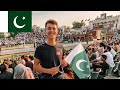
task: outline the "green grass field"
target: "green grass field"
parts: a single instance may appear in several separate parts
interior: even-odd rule
[[[64,50],[67,50],[75,48],[75,46],[69,46],[64,48],[66,49]]]
[[[24,47],[21,45],[18,46],[8,47],[3,46],[2,49],[3,50],[9,50],[22,48]],[[29,48],[33,47],[33,44],[26,44],[25,47],[31,47]]]

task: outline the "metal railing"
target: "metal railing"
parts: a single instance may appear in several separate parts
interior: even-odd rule
[[[0,64],[3,63],[4,59],[11,58],[9,59],[14,60],[18,57],[22,55],[27,55],[25,56],[34,54],[34,51],[30,51],[28,52],[22,52],[18,53],[8,54],[0,55]]]

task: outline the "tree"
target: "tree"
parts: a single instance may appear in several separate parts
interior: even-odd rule
[[[75,28],[81,28],[81,27],[86,25],[84,24],[86,23],[82,22],[75,21],[72,23],[73,27],[72,26],[73,30]]]
[[[4,38],[4,37],[3,33],[0,33],[0,38]]]
[[[69,31],[70,30],[70,26],[68,26],[62,25],[61,28],[65,30],[66,32],[66,30]]]
[[[85,22],[81,22],[81,25],[84,26],[85,26]]]
[[[36,30],[40,30],[40,27],[38,26],[37,25]]]
[[[36,30],[37,26],[38,25],[33,25],[32,28],[34,30]]]
[[[34,25],[32,27],[33,30],[39,30],[40,28],[40,26]]]

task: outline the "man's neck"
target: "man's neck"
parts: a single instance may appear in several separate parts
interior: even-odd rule
[[[54,39],[48,39],[47,42],[47,44],[51,46],[55,46],[56,44],[56,40]]]

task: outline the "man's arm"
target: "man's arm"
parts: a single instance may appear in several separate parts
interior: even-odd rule
[[[58,73],[59,69],[58,67],[54,67],[49,69],[45,68],[44,68],[39,64],[40,62],[40,60],[36,58],[34,58],[34,63],[33,67],[35,71],[42,73],[44,73],[54,75]]]

